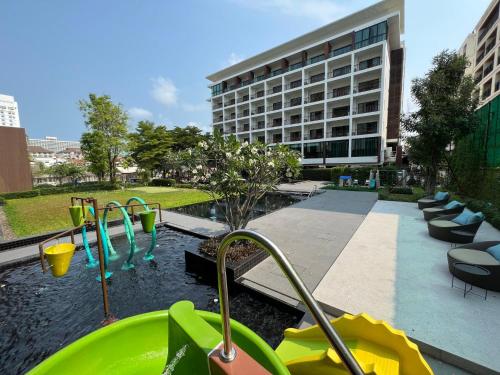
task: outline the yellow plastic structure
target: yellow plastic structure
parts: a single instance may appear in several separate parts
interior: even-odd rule
[[[365,313],[354,316],[347,314],[330,321],[360,364],[365,374],[403,375],[422,375],[433,374],[432,370],[421,355],[417,346],[409,340],[403,331],[395,329],[383,321],[375,320]],[[285,338],[276,350],[279,357],[287,366],[292,375],[304,375],[313,374],[317,375],[348,374],[339,357],[327,342],[321,330],[316,325],[305,329],[287,329],[284,334]]]
[[[49,247],[44,250],[45,257],[47,258],[53,277],[59,277],[64,276],[67,272],[69,268],[76,246],[71,243],[61,243]]]

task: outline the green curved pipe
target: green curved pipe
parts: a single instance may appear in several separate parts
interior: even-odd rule
[[[130,248],[129,255],[127,259],[122,266],[122,270],[126,270],[134,268],[132,261],[133,256],[136,250],[136,245],[134,232],[132,223],[129,217],[127,212],[124,207],[119,207],[122,205],[116,201],[112,201],[107,203],[103,213],[104,229],[106,233],[107,237],[108,247],[114,256],[116,256],[116,252],[112,246],[111,241],[108,234],[108,213],[114,206],[119,209],[123,217],[123,222],[125,230],[125,233],[130,244]]]
[[[156,246],[157,239],[156,226],[155,227],[154,225],[152,233],[151,231],[152,239],[149,249],[145,254],[143,258],[144,260],[149,261],[154,259],[154,255],[152,253],[154,249]],[[132,197],[127,201],[126,205],[128,205],[132,202],[136,202],[142,205],[143,205],[145,211],[149,211],[151,210],[147,204],[142,198],[138,197]]]

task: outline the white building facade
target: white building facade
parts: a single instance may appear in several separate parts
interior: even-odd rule
[[[80,142],[76,141],[66,141],[60,140],[56,137],[47,136],[43,139],[28,139],[28,146],[38,146],[50,151],[56,153],[64,151],[68,149],[80,149]]]
[[[13,96],[6,95],[0,94],[0,126],[11,127],[15,127],[20,128],[20,121],[19,116],[18,105]]]
[[[478,89],[477,94],[479,97],[479,105],[481,106],[487,103],[497,96],[500,92],[500,29],[499,6],[500,0],[493,0],[488,7],[480,19],[473,31],[467,37],[460,48],[460,52],[468,58],[470,64],[465,73],[472,75]]]
[[[404,30],[404,4],[402,0],[386,0],[234,65],[206,77],[210,80],[213,129],[227,135],[233,134],[241,141],[268,143],[272,145],[282,143],[301,153],[303,164],[311,166],[348,164],[352,165],[377,164],[396,160],[401,149],[399,145],[399,121],[402,99],[402,84],[404,65],[404,48],[400,37]]]

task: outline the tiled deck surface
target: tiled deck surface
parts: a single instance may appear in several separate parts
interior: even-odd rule
[[[313,293],[328,312],[336,315],[340,312],[358,313],[366,312],[378,319],[382,319],[403,330],[412,338],[432,346],[429,350],[433,356],[459,365],[461,358],[452,358],[448,353],[468,360],[496,371],[500,371],[499,339],[500,335],[500,325],[498,321],[500,309],[500,293],[489,292],[487,300],[471,294],[464,299],[461,290],[451,288],[451,276],[448,270],[446,254],[451,244],[431,238],[427,232],[427,225],[415,204],[396,202],[378,201]],[[500,239],[500,232],[487,223],[483,223],[476,237],[475,242]],[[480,373],[482,369],[477,368],[470,372]]]
[[[377,193],[363,193],[347,191],[328,191],[249,222],[248,228],[265,235],[282,249],[308,288],[313,291],[350,239],[356,230],[377,200]],[[273,259],[268,258],[242,276],[238,281],[247,286],[295,306],[299,305],[298,297],[290,284]]]

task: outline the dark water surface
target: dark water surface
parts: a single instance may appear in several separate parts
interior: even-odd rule
[[[57,279],[48,274],[43,274],[38,261],[0,271],[0,375],[22,374],[61,348],[98,328],[103,317],[101,286],[95,279],[98,269],[86,270],[85,265],[85,253],[79,250],[73,258],[70,270],[66,276]],[[218,296],[216,287],[197,276],[185,271],[184,249],[196,249],[202,240],[164,227],[158,229],[158,247],[154,252],[156,259],[149,263],[142,261],[144,250],[134,256],[135,269],[121,272],[120,267],[128,253],[128,243],[125,237],[114,238],[113,243],[121,258],[109,264],[114,273],[108,287],[111,310],[116,317],[122,318],[146,312],[167,309],[178,300],[191,300],[198,309],[219,312],[219,305],[215,300]],[[283,329],[298,324],[300,315],[267,303],[251,294],[232,290],[231,295],[231,313],[233,318],[248,326],[274,347],[281,341]],[[150,236],[143,233],[136,233],[137,245],[143,249],[148,249]]]
[[[259,217],[282,208],[287,207],[302,200],[306,199],[306,196],[298,194],[268,193],[259,200],[251,214],[252,219]],[[208,218],[214,221],[222,222],[226,222],[225,215],[225,209],[224,202],[221,202],[221,207],[214,202],[205,202],[169,209],[172,211],[192,216],[204,218]]]

